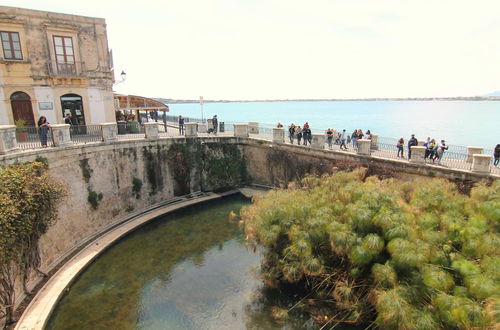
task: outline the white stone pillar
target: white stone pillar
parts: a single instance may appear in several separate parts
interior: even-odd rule
[[[273,128],[273,142],[278,143],[284,143],[284,129],[282,128]]]
[[[489,173],[491,172],[491,168],[490,164],[491,160],[492,157],[490,155],[474,154],[473,157],[472,167],[472,171],[478,173]]]
[[[321,133],[314,133],[313,132],[312,137],[311,147],[315,149],[324,149],[325,143],[325,134]]]
[[[207,129],[211,129],[215,128],[213,126],[213,119],[207,119]]]
[[[378,150],[378,137],[380,137],[376,134],[371,134],[371,149],[374,150]]]
[[[244,124],[236,123],[234,125],[234,136],[237,137],[242,137],[247,138],[249,135],[249,128],[248,124]]]
[[[18,149],[16,135],[16,126],[12,125],[0,125],[0,155],[2,155],[17,151]]]
[[[197,125],[197,129],[198,133],[207,133],[207,124],[202,123],[198,123]]]
[[[100,124],[102,133],[102,139],[104,142],[113,141],[117,139],[118,127],[116,122],[114,122],[109,123],[102,123]]]
[[[482,147],[476,147],[470,146],[472,147],[467,147],[467,163],[472,163],[473,161],[473,155],[476,154],[482,154],[484,150],[484,148]]]
[[[357,154],[366,155],[370,156],[371,154],[371,140],[364,139],[360,139],[358,140],[357,141],[358,145]]]
[[[52,136],[54,147],[62,147],[72,145],[73,143],[71,139],[70,130],[70,125],[68,124],[54,124],[50,126],[50,129]]]
[[[146,122],[148,123],[144,123],[145,137],[148,140],[152,140],[150,141],[156,140],[159,138],[158,131],[159,133],[158,127],[158,123],[156,122]]]
[[[422,146],[411,146],[411,158],[409,161],[412,163],[421,164],[425,164],[425,158],[424,160],[425,152],[426,148]]]
[[[198,124],[194,122],[184,123],[184,133],[185,137],[197,137],[197,126]]]
[[[248,122],[248,130],[250,134],[259,134],[259,127],[258,122]]]

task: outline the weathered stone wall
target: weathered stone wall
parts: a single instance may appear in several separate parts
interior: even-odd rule
[[[310,173],[320,174],[331,173],[334,168],[341,170],[352,169],[359,167],[364,167],[368,169],[368,175],[376,175],[380,177],[392,177],[404,179],[442,177],[455,182],[466,192],[475,182],[485,181],[489,182],[495,178],[491,175],[484,175],[467,171],[435,166],[426,166],[422,164],[412,164],[405,161],[395,160],[376,157],[314,149],[301,146],[271,143],[267,141],[250,139],[243,145],[244,157],[247,161],[247,170],[252,183],[270,186],[285,186],[291,181],[295,181]]]
[[[32,161],[39,156],[48,159],[50,176],[63,182],[67,189],[67,196],[60,202],[60,219],[41,239],[40,244],[43,270],[48,270],[75,246],[81,245],[82,241],[100,231],[106,226],[134,211],[140,210],[164,200],[202,190],[207,191],[225,190],[242,184],[247,180],[241,147],[233,143],[222,143],[218,138],[198,139],[162,139],[154,142],[133,140],[87,146],[47,149],[43,153],[28,152],[2,156],[0,164]],[[234,142],[234,138],[227,142]]]

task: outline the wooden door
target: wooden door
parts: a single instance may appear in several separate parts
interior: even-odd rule
[[[19,120],[24,120],[25,122],[25,126],[28,127],[35,127],[35,120],[33,114],[31,101],[29,100],[11,100],[11,104],[13,113],[14,121]]]

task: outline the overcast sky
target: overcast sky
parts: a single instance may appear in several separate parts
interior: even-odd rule
[[[349,98],[388,97],[467,96],[480,95],[500,90],[500,0],[411,0],[406,1],[374,0],[161,0],[91,0],[79,1],[57,0],[1,0],[2,5],[106,18],[109,46],[113,51],[116,76],[124,69],[127,74],[127,81],[115,87],[118,92],[154,97],[197,99],[201,94],[206,99]]]

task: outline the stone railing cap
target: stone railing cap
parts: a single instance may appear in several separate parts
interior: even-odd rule
[[[143,123],[143,125],[158,125],[161,123],[155,122],[145,122],[147,123]]]
[[[117,125],[117,122],[108,122],[104,123],[100,123],[99,125],[104,126]]]
[[[411,146],[411,148],[422,149],[426,149],[426,147],[424,146]]]
[[[0,130],[3,130],[15,128],[17,127],[14,125],[0,125]]]
[[[232,124],[234,125],[237,126],[235,125],[242,126],[248,126],[248,124],[246,123],[236,123]]]
[[[471,149],[485,149],[483,147],[473,146],[469,146],[466,148]]]
[[[477,154],[473,154],[473,157],[485,158],[489,158],[493,157],[491,155]]]
[[[69,127],[72,125],[66,124],[51,124],[50,127],[53,128],[62,128]]]

